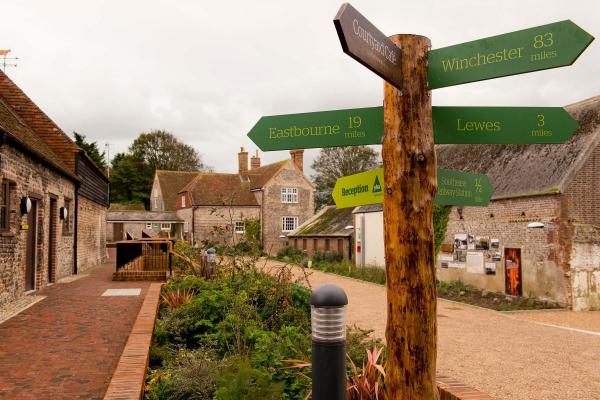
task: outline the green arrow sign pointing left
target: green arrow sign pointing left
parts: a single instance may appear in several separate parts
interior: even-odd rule
[[[450,205],[481,206],[487,206],[493,193],[493,189],[486,175],[456,171],[441,169],[437,169],[438,191],[434,200],[435,204]],[[336,181],[332,194],[336,207],[341,208],[353,207],[372,204],[379,204],[383,202],[383,168],[365,172],[340,178]]]
[[[430,89],[432,89],[517,74],[564,66],[571,65],[593,40],[593,37],[570,20],[563,21],[473,41],[430,51],[428,76]]]
[[[383,114],[382,107],[364,108],[327,111],[285,115],[265,116],[260,119],[247,135],[262,151],[314,148],[375,144],[380,144],[383,133]]]

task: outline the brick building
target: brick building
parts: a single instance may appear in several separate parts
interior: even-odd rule
[[[155,177],[151,194],[151,210],[177,210],[177,216],[184,221],[184,237],[191,243],[197,243],[203,240],[226,242],[242,239],[245,231],[244,219],[259,219],[261,226],[261,243],[266,251],[275,252],[286,244],[286,234],[294,230],[314,213],[314,189],[311,183],[303,174],[303,150],[292,151],[290,159],[262,166],[258,154],[251,158],[249,168],[248,153],[242,149],[238,155],[238,174],[232,174],[207,172],[187,173],[168,171],[157,171]]]
[[[566,143],[550,145],[442,145],[437,147],[438,163],[439,167],[487,174],[494,188],[494,195],[488,207],[453,207],[442,251],[438,256],[437,277],[446,281],[459,279],[466,283],[492,291],[550,300],[571,306],[575,310],[600,309],[600,96],[565,107],[578,120],[580,127]]]
[[[31,290],[37,290],[56,280],[98,264],[105,258],[104,225],[108,194],[108,180],[83,151],[4,74],[0,71],[0,163],[2,210],[0,241],[0,303],[11,301]],[[22,206],[28,202],[31,208],[29,212]]]
[[[353,259],[354,227],[352,208],[343,208],[339,209],[334,206],[328,206],[323,208],[316,214],[301,225],[295,230],[288,234],[288,245],[295,248],[306,252],[307,257],[312,257],[317,253],[324,255],[337,254],[342,260],[349,260]]]

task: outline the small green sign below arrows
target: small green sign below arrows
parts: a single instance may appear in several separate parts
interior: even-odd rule
[[[434,203],[445,205],[487,206],[493,193],[493,189],[486,175],[448,170],[438,169],[437,173],[438,179],[438,190]],[[332,195],[337,207],[342,208],[373,204],[379,204],[383,202],[383,168],[339,178],[336,182]]]
[[[326,111],[296,114],[269,116],[262,117],[250,131],[247,136],[263,151],[333,147],[372,144],[380,144],[383,133],[383,114],[382,107]]]
[[[536,144],[564,143],[579,126],[576,120],[561,107],[433,107],[432,112],[434,132],[434,143],[441,144]]]
[[[593,37],[570,20],[566,20],[550,24],[473,41],[430,51],[428,76],[430,89],[433,89],[471,82],[535,71],[571,65],[593,40]]]

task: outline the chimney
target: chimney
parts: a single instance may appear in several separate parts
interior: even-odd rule
[[[245,179],[246,177],[247,179],[248,167],[248,152],[245,151],[243,147],[241,147],[239,152],[238,155],[239,167],[238,172],[241,178]]]
[[[251,157],[250,166],[251,166],[250,169],[253,170],[260,167],[261,162],[258,154],[258,150],[256,150],[256,155]]]
[[[291,158],[294,163],[299,170],[303,173],[303,154],[304,150],[291,150],[290,152]]]

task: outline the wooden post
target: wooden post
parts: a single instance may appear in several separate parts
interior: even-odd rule
[[[395,35],[390,39],[402,47],[402,92],[385,82],[384,89],[384,133],[382,153],[384,166],[384,232],[387,281],[388,315],[386,331],[388,354],[386,377],[386,399],[429,400],[438,398],[435,378],[436,374],[436,295],[434,257],[434,235],[432,219],[433,201],[437,190],[436,165],[433,136],[431,98],[428,88],[427,54],[430,47],[430,39],[416,35]]]

